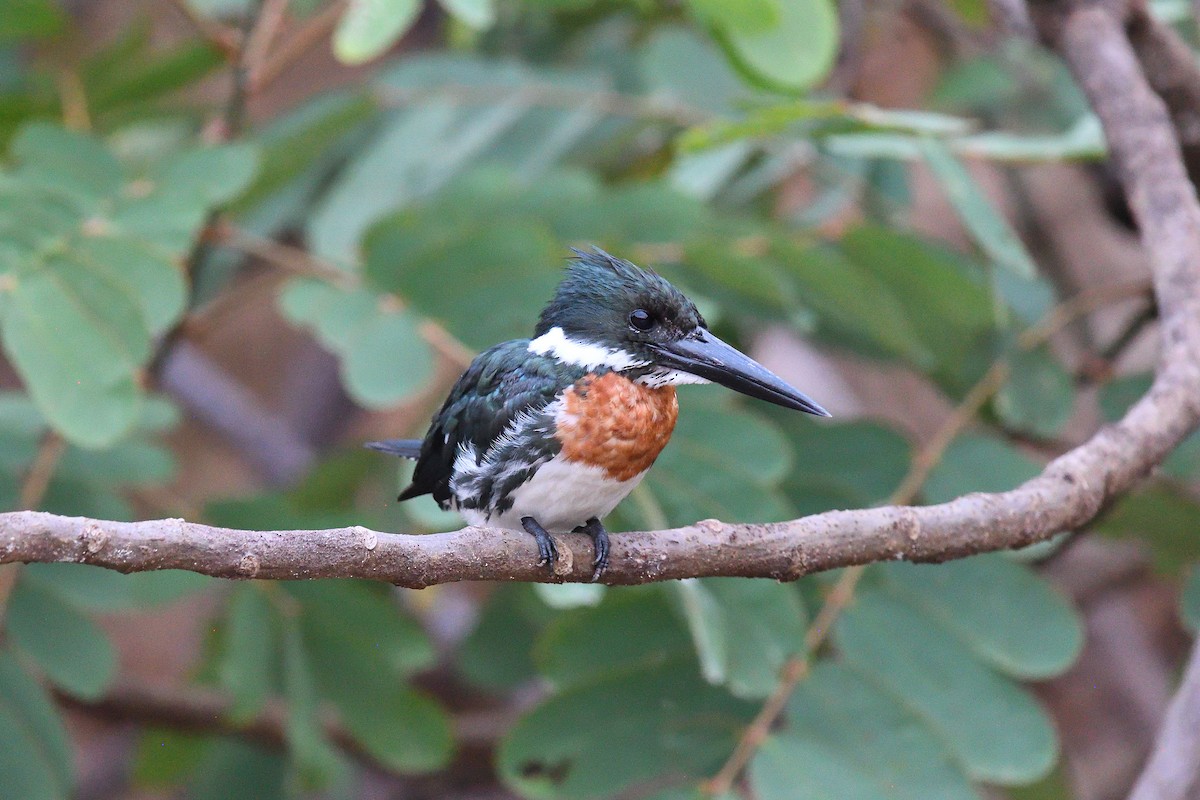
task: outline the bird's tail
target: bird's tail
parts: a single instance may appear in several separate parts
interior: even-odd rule
[[[365,447],[399,457],[416,460],[419,456],[423,440],[416,439],[391,439],[366,443]]]

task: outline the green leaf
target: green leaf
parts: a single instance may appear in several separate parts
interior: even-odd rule
[[[1000,554],[987,554],[941,565],[885,564],[879,570],[893,588],[918,606],[926,615],[957,635],[973,653],[999,670],[1017,679],[1036,680],[1052,677],[1065,671],[1076,659],[1083,645],[1082,623],[1068,602],[1047,582],[1028,567]]]
[[[600,603],[608,588],[602,584],[588,583],[570,583],[558,584],[536,583],[533,587],[534,591],[547,606],[557,609],[568,609],[583,606],[594,606]]]
[[[1098,395],[1098,403],[1101,411],[1107,421],[1112,422],[1121,418],[1134,403],[1147,393],[1153,383],[1153,376],[1149,374],[1139,374],[1119,377],[1101,386]]]
[[[909,468],[911,446],[901,434],[881,424],[872,422],[824,423],[814,424],[784,412],[767,411],[784,432],[792,451],[803,456],[798,458],[782,484],[787,496],[801,514],[818,513],[833,508],[866,507],[884,502],[903,480]],[[826,505],[833,499],[834,506]]]
[[[306,633],[320,629],[341,640],[346,653],[365,652],[390,672],[399,675],[406,675],[432,664],[435,657],[432,645],[419,625],[402,612],[386,587],[354,580],[326,580],[317,582],[289,582],[284,584],[289,594],[299,599],[304,608],[303,626]]]
[[[142,733],[138,740],[136,752],[133,756],[132,783],[140,789],[151,789],[168,790],[184,782],[195,773],[202,761],[210,756],[210,750],[218,744],[211,739],[199,734],[182,732],[175,730],[150,728]]]
[[[88,699],[101,696],[116,673],[116,652],[104,632],[88,617],[59,595],[33,581],[20,580],[9,599],[6,613],[7,633],[20,650],[29,655],[43,672],[55,683],[71,694]]]
[[[449,719],[435,700],[388,676],[386,672],[370,672],[337,656],[329,647],[330,640],[310,640],[311,651],[324,694],[336,704],[347,731],[379,762],[394,770],[405,772],[425,772],[445,767],[453,751],[453,735]]]
[[[838,621],[835,632],[837,646],[848,662],[898,699],[909,705],[953,752],[974,779],[1005,785],[1028,783],[1045,774],[1056,761],[1057,747],[1053,726],[1029,694],[981,664],[954,635],[925,619],[920,609],[900,597],[864,587]]]
[[[752,716],[755,706],[734,699],[704,682],[688,662],[671,662],[653,668],[611,673],[591,683],[576,684],[546,701],[522,717],[503,739],[496,759],[502,780],[519,794],[531,798],[595,798],[615,796],[630,787],[665,775],[676,782],[711,774],[731,751],[741,726]]]
[[[922,494],[929,503],[947,502],[970,492],[1001,492],[1009,490],[1038,475],[1042,469],[1037,463],[1009,444],[997,438],[981,434],[968,433],[959,436],[947,448],[941,459],[931,472]]]
[[[280,307],[286,317],[295,324],[312,328],[321,342],[340,357],[342,378],[347,391],[353,398],[367,407],[384,408],[394,405],[424,387],[432,375],[432,359],[413,314],[397,307],[394,301],[364,289],[344,290],[314,279],[298,279],[289,283],[280,295]]]
[[[259,149],[254,145],[245,142],[212,147],[194,149],[175,155],[167,161],[155,179],[162,193],[182,196],[192,200],[199,197],[205,206],[217,206],[230,202],[240,196],[250,185],[258,173],[260,160]]]
[[[141,371],[151,356],[151,340],[166,331],[184,311],[188,292],[181,259],[194,242],[208,207],[237,193],[255,172],[255,151],[243,145],[164,154],[150,178],[129,179],[122,164],[100,140],[43,122],[23,126],[12,147],[16,167],[0,176],[0,272],[5,284],[0,297],[0,327],[4,348],[34,401],[55,429],[75,444],[94,448],[110,445],[129,432],[139,415]]]
[[[743,24],[735,28],[717,24],[713,32],[731,60],[749,80],[775,90],[790,92],[799,92],[819,82],[831,68],[836,55],[839,35],[836,12],[828,0],[779,0],[779,20],[768,28],[747,27]]]
[[[110,444],[129,431],[138,415],[138,393],[134,372],[149,355],[150,337],[140,312],[123,290],[83,262],[57,257],[46,263],[40,270],[19,276],[0,325],[6,352],[22,376],[35,403],[68,439],[85,446],[98,447]]]
[[[527,336],[540,308],[552,295],[559,278],[567,243],[588,241],[656,243],[678,241],[704,228],[709,216],[702,204],[659,183],[607,190],[591,176],[576,172],[551,173],[529,186],[520,175],[508,170],[489,169],[476,171],[447,187],[433,202],[412,207],[377,223],[365,239],[366,275],[374,287],[406,297],[419,311],[442,322],[454,335],[478,350],[503,340]]]
[[[187,796],[191,800],[231,800],[231,787],[254,787],[254,800],[290,800],[298,795],[287,790],[287,763],[280,754],[234,739],[221,739],[212,743],[204,754],[189,786]],[[232,788],[232,792],[238,792],[239,788]]]
[[[728,112],[734,110],[738,100],[746,96],[746,88],[721,54],[708,40],[700,37],[691,28],[661,25],[650,35],[641,51],[639,61],[640,71],[648,92],[654,96],[669,98],[683,105],[711,111]]]
[[[289,712],[285,729],[293,770],[293,777],[300,790],[311,790],[328,784],[340,768],[339,757],[324,734],[319,713],[319,698],[314,672],[307,653],[298,620],[284,615],[283,620],[283,686]]]
[[[143,440],[128,439],[103,450],[68,449],[60,460],[56,476],[105,487],[163,485],[175,478],[176,468],[174,456],[166,447]]]
[[[878,688],[848,667],[826,662],[817,666],[809,677],[798,686],[789,703],[786,729],[765,741],[750,765],[750,780],[757,798],[764,800],[929,800],[978,800],[978,796],[946,746],[902,700]]]
[[[1050,313],[1057,301],[1056,289],[1050,281],[1041,277],[1027,279],[1005,270],[992,270],[990,278],[995,296],[1005,302],[1015,317],[1014,322],[1030,326],[1036,325]]]
[[[236,721],[247,721],[256,715],[264,706],[274,686],[279,624],[270,601],[263,589],[252,583],[238,585],[231,594],[226,614],[222,652],[217,670],[219,682],[232,696],[234,703],[229,715]]]
[[[1144,395],[1150,388],[1153,376],[1148,374],[1140,374],[1117,378],[1104,385],[1100,389],[1098,397],[1100,408],[1106,420],[1113,422],[1123,416],[1130,406]],[[1162,466],[1162,470],[1165,474],[1185,480],[1191,480],[1200,474],[1200,433],[1193,433],[1176,447],[1167,457]]]
[[[994,402],[997,414],[1010,426],[1037,436],[1050,437],[1057,435],[1068,421],[1073,411],[1075,395],[1073,378],[1046,346],[1031,350],[1019,350],[1010,357],[1011,375],[996,396]]]
[[[31,183],[60,191],[89,203],[94,203],[117,192],[124,179],[123,169],[115,157],[97,139],[48,123],[36,122],[25,126],[11,144],[11,156],[20,164],[17,173]]]
[[[918,146],[935,177],[939,182],[964,225],[982,249],[994,263],[1022,277],[1033,278],[1036,274],[1036,266],[1020,239],[1004,217],[997,211],[966,168],[941,142],[924,136],[918,140]]]
[[[401,614],[384,589],[351,580],[285,584],[288,592],[301,600],[304,650],[322,695],[336,703],[346,728],[373,756],[394,769],[406,771],[428,771],[444,765],[453,747],[448,719],[435,702],[405,685],[402,677],[434,660],[432,647],[419,627]]]
[[[682,149],[692,151],[740,141],[749,138],[761,138],[783,134],[792,129],[799,135],[814,139],[825,135],[827,130],[842,131],[848,129],[906,131],[917,134],[948,135],[969,131],[972,123],[962,118],[925,111],[886,109],[870,104],[800,98],[786,103],[753,108],[740,119],[721,119],[690,128],[680,137],[679,144]]]
[[[479,221],[484,227],[456,232],[432,230],[419,232],[423,219],[414,216],[376,229],[368,239],[367,274],[384,288],[393,289],[413,303],[421,312],[442,322],[452,334],[474,349],[483,349],[497,342],[528,335],[541,305],[552,295],[562,260],[562,251],[549,232],[529,221]],[[457,237],[448,241],[437,241],[438,234]]]
[[[69,516],[86,516],[104,519],[133,519],[133,511],[117,493],[118,489],[134,485],[161,482],[174,475],[174,459],[168,450],[139,438],[170,420],[162,415],[172,409],[159,401],[147,405],[148,412],[136,424],[135,437],[102,451],[81,450],[70,446],[62,456],[42,504],[43,510]],[[48,428],[43,416],[23,392],[0,392],[0,474],[8,480],[0,480],[0,504],[11,508],[17,504],[19,483],[35,459],[40,439]],[[155,585],[168,579],[144,575],[124,577],[108,571],[109,581],[125,581],[128,586]],[[91,568],[74,565],[38,565],[33,571],[77,568],[85,572]],[[189,575],[189,579],[202,583],[200,576]]]
[[[28,727],[26,719],[21,718],[4,696],[0,694],[0,775],[4,776],[5,792],[25,800],[66,800],[70,795],[70,786],[62,783],[61,776],[56,773],[43,744]]]
[[[769,318],[787,319],[802,303],[803,292],[798,288],[787,267],[770,257],[740,253],[730,246],[728,238],[720,235],[702,236],[686,243],[683,260],[687,271],[680,274],[681,281],[725,307],[734,308],[747,315],[759,315]]]
[[[537,68],[511,61],[436,54],[406,59],[381,75],[375,87],[380,103],[397,109],[389,113],[325,193],[307,223],[307,237],[314,251],[335,262],[348,266],[357,262],[362,234],[385,215],[452,188],[471,167],[485,162],[511,169],[511,186],[543,190],[542,173],[592,139],[589,135],[603,123],[603,133],[610,137],[630,124],[623,116],[596,108],[595,97],[612,88],[607,76],[589,71],[566,71]],[[448,203],[444,210],[473,228],[487,221],[472,213],[474,204],[456,208]],[[543,93],[569,98],[563,109],[530,104],[530,97]],[[464,91],[474,98],[469,104],[460,101]]]
[[[542,673],[561,688],[592,681],[633,668],[647,668],[686,655],[691,649],[686,630],[672,611],[662,590],[657,587],[634,591],[608,592],[599,606],[577,609],[559,616],[547,629],[537,644],[534,655]],[[631,619],[639,620],[636,626],[628,625]]]
[[[727,686],[735,696],[746,698],[766,697],[777,686],[779,671],[787,659],[803,650],[806,618],[799,596],[792,587],[784,584],[737,578],[686,579],[673,585],[677,601],[690,630],[704,676],[710,683]]]
[[[781,243],[775,247],[774,255],[798,284],[801,302],[816,312],[823,323],[838,331],[850,331],[861,340],[865,339],[885,352],[900,356],[925,369],[934,367],[934,355],[920,336],[902,304],[883,281],[852,261],[842,258],[834,251],[811,248],[802,249],[787,243]]]
[[[75,243],[75,252],[79,265],[92,271],[120,290],[123,295],[137,305],[149,334],[156,335],[165,332],[184,311],[187,299],[187,286],[183,271],[179,263],[157,248],[145,242],[126,236],[111,235],[82,238]],[[191,230],[186,233],[190,240]]]
[[[921,346],[935,357],[932,365],[914,360],[915,365],[926,369],[940,380],[957,378],[977,342],[989,333],[993,324],[993,306],[990,292],[962,257],[915,237],[877,226],[862,225],[848,232],[841,241],[841,249],[849,259],[883,285],[899,305]]]
[[[249,212],[252,208],[255,221],[267,215],[263,208],[286,195],[298,193],[296,215],[307,212],[310,190],[296,192],[298,185],[318,181],[327,174],[330,161],[338,156],[347,139],[359,132],[364,122],[372,118],[377,109],[375,103],[363,92],[322,94],[268,124],[255,135],[261,154],[261,165],[254,183],[237,201],[234,211]],[[276,216],[290,222],[294,217],[285,211]]]
[[[1168,575],[1177,572],[1183,567],[1200,559],[1200,543],[1196,541],[1195,531],[1200,529],[1200,507],[1187,490],[1168,484],[1151,485],[1122,498],[1092,525],[1093,529],[1108,536],[1133,538],[1149,545],[1157,568]]]
[[[1180,610],[1182,619],[1189,629],[1196,631],[1200,630],[1200,569],[1193,567],[1187,578],[1182,592]]]
[[[716,26],[728,30],[751,34],[764,32],[779,25],[782,17],[782,0],[688,0],[687,6],[702,24]]]
[[[131,574],[127,575],[103,568],[80,564],[56,563],[52,564],[29,564],[24,569],[22,578],[60,596],[74,606],[97,612],[120,612],[144,609],[173,602],[213,585],[212,579],[190,572],[179,570],[168,570]]]
[[[439,0],[440,4],[445,8],[447,12],[467,26],[479,30],[486,30],[494,24],[496,15],[494,0]]]
[[[73,783],[73,762],[70,744],[58,709],[39,683],[24,670],[10,651],[0,649],[0,774],[5,775],[5,790],[21,798],[65,798],[70,796]]]
[[[543,623],[552,613],[533,597],[532,589],[525,585],[506,584],[496,587],[489,596],[476,625],[458,649],[456,666],[465,678],[473,684],[489,690],[498,691],[512,689],[536,676],[536,668],[533,661],[534,646]]]
[[[338,59],[348,64],[361,64],[383,54],[402,37],[416,20],[422,6],[421,0],[359,0],[349,4],[340,20],[334,33],[333,50]]]
[[[1032,162],[1057,162],[1075,160],[1098,160],[1103,158],[1107,151],[1103,133],[1098,119],[1094,114],[1086,113],[1062,133],[1046,135],[1023,135],[1000,131],[983,132],[951,141],[950,145],[959,154],[968,157],[985,158],[997,161]]]
[[[54,0],[0,0],[0,42],[47,38],[59,33],[67,23],[67,16]]]
[[[116,119],[125,124],[130,118],[162,117],[162,104],[154,102],[177,91],[185,89],[226,63],[225,55],[215,46],[199,37],[186,39],[177,46],[163,48],[157,38],[152,36],[149,20],[134,18],[126,35],[83,62],[79,69],[92,113],[104,120]]]

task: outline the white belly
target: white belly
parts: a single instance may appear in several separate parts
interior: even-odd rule
[[[489,520],[481,510],[460,509],[464,518],[472,525],[489,525],[522,531],[521,517],[532,516],[547,530],[556,533],[568,532],[593,517],[603,519],[640,482],[645,473],[641,473],[626,481],[619,481],[608,478],[602,469],[577,462],[568,462],[560,454],[542,466],[529,481],[514,490],[512,507],[502,514],[493,513]]]

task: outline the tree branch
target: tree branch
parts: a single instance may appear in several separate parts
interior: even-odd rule
[[[1170,705],[1146,767],[1138,779],[1130,796],[1130,800],[1186,800],[1197,797],[1200,792],[1200,639],[1198,639],[1178,690]]]
[[[1158,375],[1149,392],[1119,422],[1101,429],[1092,439],[1050,463],[1041,475],[1006,493],[968,495],[945,504],[915,508],[899,506],[831,512],[774,524],[733,524],[707,520],[675,530],[614,536],[608,584],[627,584],[699,576],[754,576],[788,580],[823,570],[884,560],[938,562],[983,552],[1026,546],[1087,523],[1111,500],[1149,473],[1200,421],[1200,205],[1187,178],[1167,112],[1146,81],[1117,19],[1106,9],[1088,6],[1071,10],[1052,30],[1062,51],[1098,113],[1154,269],[1154,284],[1161,315],[1162,347]],[[379,533],[358,527],[318,531],[239,531],[173,520],[124,523],[55,516],[34,511],[0,514],[0,563],[59,561],[89,563],[125,572],[177,568],[225,578],[289,578],[358,577],[417,587],[462,580],[586,581],[591,577],[591,541],[581,533],[559,536],[561,559],[553,576],[537,566],[533,538],[519,532],[470,527],[454,532],[421,536]]]
[[[1127,29],[1129,39],[1143,66],[1147,78],[1166,105],[1182,144],[1186,147],[1200,146],[1200,68],[1190,47],[1172,28],[1153,17],[1144,2],[1129,2]]]

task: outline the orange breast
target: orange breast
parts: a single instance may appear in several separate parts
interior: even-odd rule
[[[556,436],[562,444],[562,455],[569,461],[584,463],[602,468],[611,479],[625,481],[649,468],[669,440],[677,419],[678,407],[674,386],[653,388],[638,384],[616,373],[607,373],[601,376],[588,375],[565,392],[563,409],[559,416]]]

